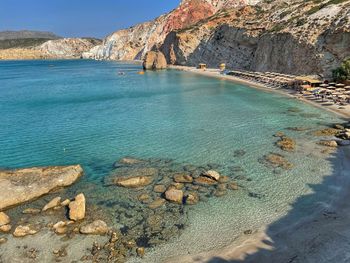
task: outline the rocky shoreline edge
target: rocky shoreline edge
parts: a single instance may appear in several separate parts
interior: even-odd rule
[[[117,217],[112,219],[98,207],[91,206],[84,196],[85,189],[70,198],[61,193],[59,189],[70,186],[79,180],[83,174],[83,168],[78,165],[58,167],[39,167],[0,171],[0,187],[5,190],[0,192],[0,249],[8,243],[19,244],[21,239],[36,240],[49,232],[69,244],[77,238],[89,240],[78,260],[85,261],[103,262],[110,260],[124,261],[128,258],[136,256],[143,257],[149,248],[168,241],[180,234],[186,227],[186,218],[191,208],[200,202],[204,202],[209,198],[218,198],[227,195],[229,191],[244,190],[252,198],[263,198],[257,193],[250,192],[238,183],[240,177],[232,177],[221,174],[219,165],[211,164],[200,167],[192,165],[179,165],[170,160],[148,160],[125,157],[115,163],[112,172],[103,179],[105,189],[116,189],[131,202],[118,201],[117,197],[103,201],[101,196],[101,204],[117,208]],[[350,146],[350,121],[321,130],[309,131],[315,138],[319,138],[316,144],[323,148],[322,153],[328,154],[334,152],[336,148]],[[270,152],[258,160],[278,174],[285,170],[293,169],[293,165],[284,154]],[[293,153],[298,146],[297,141],[281,132],[277,132],[273,135],[276,139],[275,144],[282,152]],[[68,247],[57,242],[57,247],[48,252],[57,263],[71,253]],[[42,251],[29,247],[21,257],[35,259]],[[56,196],[40,207],[30,204],[48,194]],[[295,132],[303,132],[308,129],[301,127],[291,127],[286,129]],[[13,209],[21,209],[20,214],[14,218],[9,215]],[[245,150],[237,150],[234,155],[239,158],[245,155]],[[248,229],[243,234],[249,237],[257,232]],[[240,167],[231,167],[236,173]],[[26,205],[24,210],[20,208],[22,204]],[[115,220],[121,227],[114,225]]]

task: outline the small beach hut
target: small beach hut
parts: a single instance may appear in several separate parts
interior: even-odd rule
[[[224,71],[226,68],[226,64],[224,63],[222,63],[219,65],[220,71]]]
[[[295,78],[297,81],[301,81],[304,85],[305,84],[309,85],[313,87],[317,87],[323,83],[322,81],[308,77],[300,76]]]
[[[198,68],[198,69],[202,69],[203,70],[207,69],[207,65],[204,63],[199,63]]]

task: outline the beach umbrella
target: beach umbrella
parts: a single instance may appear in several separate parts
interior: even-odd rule
[[[345,89],[343,88],[336,88],[336,91],[341,92],[345,91]]]
[[[334,82],[328,84],[331,86],[335,86],[336,84],[337,83],[332,83]]]
[[[330,89],[335,89],[335,87],[333,86],[330,86],[326,88]]]
[[[350,94],[350,89],[349,91],[345,91],[344,94]]]
[[[330,85],[326,84],[321,84],[320,87],[328,87]]]
[[[344,87],[346,85],[339,83],[334,86],[338,87]]]
[[[339,92],[333,92],[332,95],[336,96],[341,95],[343,94]]]
[[[345,86],[344,88],[348,90],[350,89],[350,86]]]

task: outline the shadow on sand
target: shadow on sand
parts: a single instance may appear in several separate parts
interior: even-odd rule
[[[329,176],[325,178],[321,184],[313,185],[309,185],[313,192],[312,194],[301,196],[292,204],[292,208],[288,214],[277,221],[269,225],[266,229],[266,234],[271,240],[263,240],[265,244],[272,247],[271,250],[263,248],[257,248],[257,251],[250,254],[245,254],[242,260],[229,259],[231,256],[222,254],[205,261],[211,263],[224,263],[256,262],[260,263],[265,262],[287,263],[306,262],[350,262],[350,155],[350,147],[342,147],[337,150],[328,160],[333,167],[333,173]],[[305,218],[305,211],[301,211],[306,202],[316,208]],[[194,262],[204,262],[199,257],[194,259]],[[325,192],[330,193],[325,201]]]

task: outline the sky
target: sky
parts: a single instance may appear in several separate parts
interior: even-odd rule
[[[51,31],[63,37],[95,37],[102,38],[118,29],[127,28],[138,23],[153,19],[158,16],[172,10],[179,4],[180,0],[0,0],[0,31],[11,30],[30,30]]]

